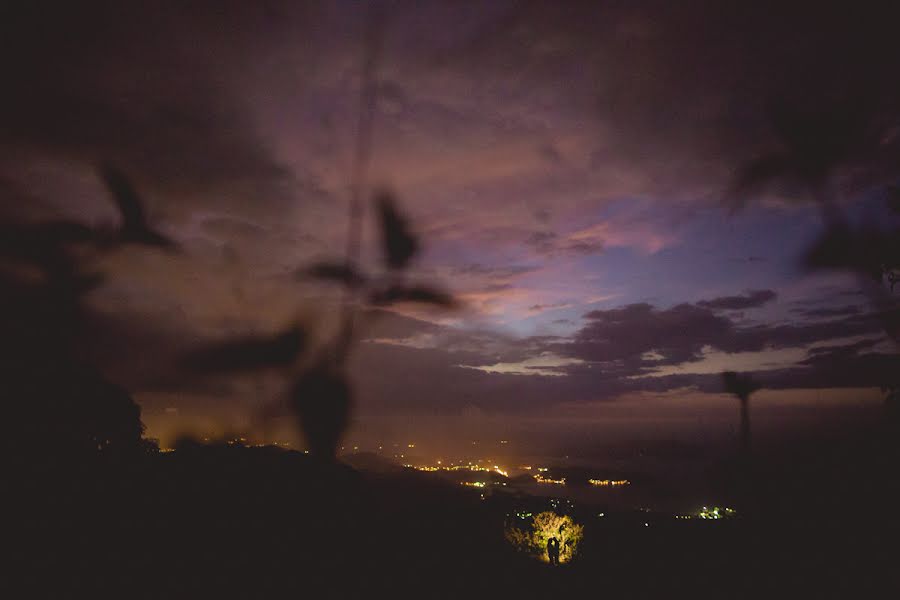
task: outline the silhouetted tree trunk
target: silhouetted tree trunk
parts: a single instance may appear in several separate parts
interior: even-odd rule
[[[739,397],[741,414],[740,433],[740,444],[741,454],[744,459],[749,459],[751,452],[750,415],[749,410],[749,395],[743,395]]]
[[[741,458],[745,460],[749,460],[751,449],[751,435],[750,424],[749,403],[750,395],[760,388],[749,376],[740,374],[733,372],[725,372],[722,374],[725,391],[733,395],[739,400],[740,406],[740,450]]]

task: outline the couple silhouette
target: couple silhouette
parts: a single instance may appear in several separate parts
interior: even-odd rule
[[[551,565],[559,565],[560,548],[560,544],[559,540],[555,537],[551,537],[547,543],[547,552],[549,561]]]

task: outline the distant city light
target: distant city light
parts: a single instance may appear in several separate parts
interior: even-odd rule
[[[630,481],[626,479],[620,480],[613,480],[605,479],[601,480],[597,479],[588,479],[589,484],[596,486],[621,486],[630,485]]]
[[[726,507],[720,507],[716,506],[710,507],[703,506],[701,510],[698,512],[697,516],[702,519],[715,520],[732,517],[736,515],[736,511],[734,509]]]
[[[497,465],[490,467],[486,467],[475,464],[471,462],[465,465],[442,465],[442,461],[437,461],[437,466],[427,465],[416,466],[410,465],[404,465],[417,470],[428,472],[443,471],[459,471],[461,470],[477,472],[492,472],[508,478],[509,476],[508,472]]]
[[[557,479],[548,478],[544,477],[539,474],[535,474],[534,478],[537,483],[546,484],[552,484],[563,485],[567,482],[565,478]]]

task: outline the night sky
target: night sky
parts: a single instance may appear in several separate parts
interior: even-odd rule
[[[848,155],[829,183],[853,222],[885,224],[884,185],[896,181],[900,146],[900,41],[894,21],[867,4],[829,8],[825,3],[755,2],[737,10],[720,2],[396,2],[379,3],[383,17],[375,66],[375,110],[367,189],[391,188],[423,244],[410,275],[452,292],[464,306],[454,312],[399,305],[380,312],[351,359],[357,410],[353,440],[456,441],[511,438],[524,448],[538,435],[576,448],[636,439],[701,443],[734,437],[738,405],[720,387],[722,370],[749,371],[767,387],[755,397],[762,432],[823,428],[881,402],[873,375],[884,354],[896,352],[851,273],[808,271],[800,259],[823,230],[821,212],[802,187],[789,181],[737,193],[734,183],[744,164],[784,150],[771,118],[773,103],[786,101],[815,111],[850,105],[881,129],[878,152]],[[323,338],[334,321],[341,290],[296,276],[304,264],[343,256],[366,35],[374,14],[366,2],[160,2],[153,8],[92,1],[65,4],[33,2],[0,11],[0,68],[5,75],[0,104],[0,217],[15,222],[64,217],[98,225],[117,219],[96,167],[110,161],[134,178],[152,222],[180,245],[178,254],[127,247],[97,264],[108,280],[88,298],[98,318],[89,353],[142,404],[149,435],[168,441],[179,431],[254,430],[254,414],[280,396],[278,373],[200,381],[176,369],[177,356],[188,348],[228,336],[276,332],[294,322],[315,325]],[[362,253],[367,270],[379,270],[378,222],[367,208]]]

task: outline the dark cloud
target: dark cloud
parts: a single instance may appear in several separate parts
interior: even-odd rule
[[[361,318],[364,335],[369,338],[403,339],[425,334],[435,334],[445,331],[445,327],[430,322],[399,314],[391,311],[379,309],[372,309],[364,312]]]
[[[705,347],[729,353],[760,351],[767,349],[795,348],[836,338],[877,333],[882,330],[880,320],[872,315],[853,316],[845,319],[811,323],[742,325],[699,302],[695,304],[682,304],[666,309],[658,309],[646,303],[629,305],[622,308],[592,311],[584,316],[589,322],[573,336],[571,343],[558,346],[557,351],[592,363],[610,363],[618,361],[639,374],[652,367],[666,365],[676,365],[700,360]],[[647,353],[656,353],[648,358]]]
[[[546,208],[541,208],[535,210],[533,214],[535,219],[539,222],[545,224],[551,220],[552,214],[550,210]]]
[[[494,278],[505,279],[533,272],[539,267],[528,265],[517,265],[491,266],[478,263],[470,263],[452,268],[450,272],[454,275],[465,275],[482,276]]]
[[[599,167],[620,161],[652,169],[655,188],[672,189],[725,178],[747,160],[779,148],[769,109],[780,101],[805,110],[835,113],[840,121],[842,108],[865,107],[866,120],[890,131],[900,113],[900,84],[893,75],[900,66],[900,42],[891,27],[889,2],[869,2],[863,10],[850,2],[760,1],[736,7],[712,1],[695,2],[689,6],[664,2],[616,3],[575,2],[551,3],[536,1],[517,3],[474,32],[453,50],[441,50],[441,62],[489,75],[514,70],[526,86],[538,81],[570,91],[567,102],[593,102],[606,139],[614,143],[595,151],[595,164]]]
[[[747,291],[744,295],[721,297],[709,300],[704,300],[697,303],[698,306],[715,310],[741,310],[760,307],[776,299],[777,295],[774,291],[770,290]]]
[[[566,302],[558,302],[560,303],[538,304],[532,305],[527,308],[531,312],[541,312],[554,309],[563,308],[571,306],[571,304]]]
[[[419,349],[401,346],[368,344],[361,346],[352,361],[352,373],[358,389],[360,410],[364,413],[383,413],[402,412],[426,414],[459,414],[464,407],[473,405],[493,410],[526,412],[540,406],[558,393],[558,383],[549,380],[553,378],[490,373],[460,366],[466,364],[478,364],[484,362],[484,357],[477,353],[456,351],[451,352],[443,348],[431,348]]]
[[[155,189],[195,193],[228,190],[232,193],[274,196],[288,179],[288,172],[278,164],[254,128],[236,93],[239,72],[253,53],[258,59],[263,30],[274,38],[284,31],[277,10],[225,2],[220,8],[204,2],[189,7],[173,2],[126,5],[102,0],[89,0],[75,6],[44,2],[19,3],[4,10],[0,33],[4,41],[0,64],[5,74],[5,92],[0,99],[0,128],[5,152],[14,151],[16,160],[51,157],[90,164],[109,159],[137,176],[143,185]]]
[[[807,358],[795,367],[789,367],[759,372],[756,377],[766,386],[773,388],[854,388],[895,386],[900,384],[900,355],[873,350],[877,346],[882,343],[884,339],[869,339],[854,343],[816,348],[811,349]]]
[[[600,253],[604,248],[604,244],[599,241],[589,240],[571,239],[551,231],[538,231],[529,234],[523,242],[540,254],[548,256],[557,256],[588,255]]]
[[[751,264],[756,263],[763,263],[768,262],[768,259],[764,257],[751,255],[746,257],[736,258],[732,258],[731,261],[735,263],[747,263]]]
[[[590,362],[608,362],[618,360],[643,363],[642,354],[654,351],[662,355],[664,364],[677,364],[699,359],[703,346],[718,346],[734,332],[734,324],[725,317],[714,314],[711,310],[690,304],[683,304],[661,311],[649,304],[641,303],[615,309],[591,311],[584,316],[589,322],[577,333],[568,349],[568,354]]]
[[[820,318],[842,317],[861,314],[862,310],[858,305],[848,305],[837,307],[812,308],[794,308],[790,311],[802,317],[815,319]]]
[[[857,342],[810,348],[806,358],[795,365],[759,370],[753,375],[770,388],[810,388],[871,386],[887,380],[897,364],[897,357],[872,352],[882,340],[877,320],[853,316],[838,322],[803,325],[773,325],[744,327],[710,309],[684,304],[662,310],[645,303],[586,314],[588,324],[571,337],[547,336],[516,338],[489,331],[463,331],[383,310],[367,311],[358,322],[367,342],[359,345],[352,356],[351,369],[362,415],[395,414],[458,415],[464,406],[477,406],[489,411],[510,414],[527,414],[563,403],[612,400],[628,391],[660,392],[689,387],[701,392],[721,392],[720,375],[697,373],[651,376],[655,368],[665,365],[689,365],[700,360],[705,346],[728,352],[803,346],[866,333],[871,336]],[[114,374],[127,377],[140,390],[216,394],[227,404],[244,393],[252,382],[192,381],[182,375],[159,370],[175,347],[184,347],[185,333],[124,320],[98,338],[97,345],[105,351]],[[555,354],[584,361],[576,364],[520,367],[534,375],[488,372],[482,368]],[[126,348],[142,347],[141,359],[136,362]],[[428,343],[409,343],[418,339]]]
[[[801,364],[812,364],[831,361],[844,357],[857,356],[863,350],[867,350],[872,348],[883,342],[883,338],[869,338],[852,343],[839,345],[829,345],[812,348],[808,351],[809,356],[806,360],[801,362]]]
[[[477,292],[482,293],[492,294],[507,291],[512,289],[515,287],[511,284],[507,283],[493,283],[487,285],[482,288],[478,289]]]

